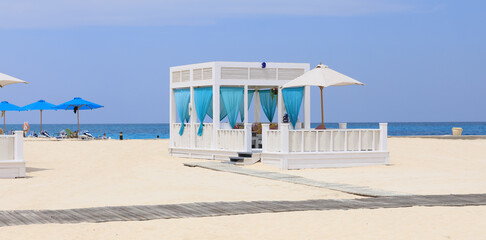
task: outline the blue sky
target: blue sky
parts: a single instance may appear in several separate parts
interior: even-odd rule
[[[28,85],[10,85],[0,90],[0,99],[19,105],[25,105],[41,99],[58,104],[78,96],[105,106],[102,110],[81,112],[81,123],[155,123],[168,122],[168,91],[170,66],[210,61],[307,62],[313,67],[321,62],[368,85],[364,86],[330,87],[325,90],[325,117],[328,122],[401,121],[486,121],[485,101],[486,81],[486,69],[483,65],[486,54],[486,18],[482,12],[486,4],[480,1],[384,1],[380,0],[308,1],[252,1],[139,1],[131,0],[113,1],[4,0],[0,2],[0,72],[29,81]],[[75,115],[71,112],[58,111],[44,113],[44,123],[75,123]],[[8,113],[7,123],[38,122],[38,112]],[[313,88],[312,122],[320,121],[319,91]]]

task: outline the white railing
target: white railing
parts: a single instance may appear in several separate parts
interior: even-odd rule
[[[280,131],[278,130],[268,130],[267,129],[266,134],[262,134],[262,151],[267,152],[280,152]]]
[[[202,149],[242,151],[251,151],[251,124],[246,124],[244,129],[217,129],[216,132],[212,123],[204,123],[204,126],[202,136],[198,136],[197,133],[200,124],[185,124],[183,135],[179,135],[179,132],[181,125],[180,123],[174,123],[171,127],[171,147],[176,148],[198,149]]]
[[[23,161],[23,132],[21,131],[15,131],[14,135],[0,135],[0,161]]]
[[[217,131],[218,137],[218,146],[217,144],[218,149],[226,150],[245,151],[245,129],[220,129]]]
[[[194,128],[195,134],[195,148],[209,149],[212,148],[213,136],[213,124],[211,123],[204,123],[203,129],[202,136],[197,135],[197,134],[200,124],[195,124],[195,130]]]
[[[197,134],[200,123],[193,124],[185,123],[184,131],[182,136],[179,134],[181,123],[173,123],[171,131],[171,146],[177,148],[188,148],[209,149],[212,147],[213,131],[213,123],[204,123],[203,131],[202,136],[198,136]]]
[[[171,127],[170,133],[171,137],[171,146],[177,148],[190,148],[191,146],[191,125],[193,124],[186,123],[184,127],[184,131],[182,135],[179,134],[180,129],[181,127],[181,123],[173,123]]]
[[[345,129],[346,124],[342,125],[343,129],[317,130],[289,130],[288,124],[283,124],[280,130],[268,130],[268,125],[263,127],[263,136],[262,138],[263,152],[352,152],[377,151],[387,151],[387,123],[380,123],[380,129]]]

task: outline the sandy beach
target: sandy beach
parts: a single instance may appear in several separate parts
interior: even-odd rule
[[[42,141],[26,139],[24,144],[27,167],[27,179],[0,179],[1,210],[42,209],[52,209],[201,202],[272,200],[339,199],[359,198],[358,196],[330,190],[198,168],[185,167],[182,163],[208,160],[177,158],[168,155],[168,140]],[[342,210],[257,214],[217,217],[156,220],[151,221],[37,225],[4,227],[0,228],[1,239],[66,239],[74,236],[78,239],[132,239],[136,238],[179,239],[252,239],[256,238],[275,239],[312,239],[326,237],[337,239],[378,239],[382,238],[405,239],[417,238],[438,239],[473,239],[485,234],[486,207],[412,207],[414,208]],[[472,140],[405,138],[389,138],[391,166],[296,170],[284,171],[258,163],[247,168],[291,174],[328,182],[345,183],[410,194],[461,194],[486,192],[486,176],[484,172],[486,165],[486,140],[480,139]]]

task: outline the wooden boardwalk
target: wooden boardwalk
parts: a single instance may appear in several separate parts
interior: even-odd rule
[[[137,206],[104,207],[57,210],[26,210],[0,211],[0,227],[18,225],[41,224],[94,223],[116,221],[141,221],[159,219],[190,218],[265,213],[273,213],[299,211],[366,209],[389,208],[399,208],[417,206],[477,206],[486,205],[486,194],[470,194],[466,195],[422,195],[400,196],[338,200],[320,200],[286,201],[216,202],[207,202],[179,204]]]
[[[370,197],[396,196],[405,195],[411,195],[409,194],[401,193],[370,188],[365,186],[361,186],[348,184],[336,183],[319,181],[293,175],[275,172],[270,172],[250,169],[233,165],[234,164],[223,163],[212,161],[208,161],[206,162],[184,163],[185,166],[192,167],[199,167],[213,170],[233,173],[256,177],[274,180],[309,186],[329,189],[355,195]]]

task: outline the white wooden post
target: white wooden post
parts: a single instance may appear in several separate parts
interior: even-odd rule
[[[213,137],[212,148],[217,150],[218,146],[218,140],[219,142],[218,135],[218,131],[220,128],[220,87],[218,84],[214,84],[213,87]]]
[[[15,131],[14,134],[14,160],[17,161],[23,161],[23,131]]]
[[[347,129],[347,123],[339,123],[339,129]]]
[[[305,88],[304,86],[304,105],[303,109],[304,115],[304,129],[310,129],[311,127],[311,101],[310,86],[306,86]]]
[[[173,89],[171,87],[170,90],[170,104],[169,102],[170,110],[169,122],[170,124],[169,128],[170,134],[170,147],[174,147],[175,142],[174,141],[174,137],[176,133],[173,130],[173,124],[176,123],[176,117],[177,113],[175,103],[175,94]]]
[[[245,136],[245,151],[248,152],[252,152],[252,124],[250,123],[246,123],[244,124]]]
[[[281,129],[282,123],[283,123],[284,107],[282,92],[282,90],[279,86],[278,91],[278,98],[277,113],[278,111],[277,117],[278,129]]]
[[[196,130],[195,126],[197,122],[197,115],[195,107],[194,98],[194,87],[191,86],[190,89],[190,104],[191,108],[190,115],[190,148],[193,149],[195,148],[196,134]]]
[[[387,151],[387,123],[379,123],[380,133],[380,151],[385,152]]]
[[[260,109],[261,107],[260,102],[259,91],[257,90],[255,90],[254,95],[254,122],[261,122]]]
[[[248,85],[245,85],[244,88],[244,114],[243,112],[244,116],[244,124],[248,123],[248,103],[249,105],[248,100]]]
[[[262,152],[267,152],[267,143],[268,139],[267,137],[269,128],[269,124],[262,124]]]

